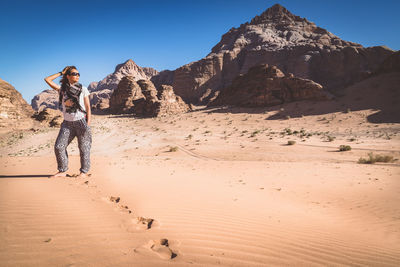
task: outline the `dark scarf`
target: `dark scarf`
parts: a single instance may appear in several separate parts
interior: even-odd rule
[[[83,112],[86,113],[86,111],[80,106],[79,102],[79,98],[82,91],[82,86],[80,83],[76,83],[72,85],[68,82],[64,85],[66,86],[62,86],[60,91],[59,98],[59,107],[63,106],[62,105],[62,101],[63,95],[66,95],[70,100],[71,98],[73,102],[76,107]]]

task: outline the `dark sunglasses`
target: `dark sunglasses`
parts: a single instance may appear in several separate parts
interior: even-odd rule
[[[68,75],[72,76],[80,76],[80,73],[77,72],[73,72]]]

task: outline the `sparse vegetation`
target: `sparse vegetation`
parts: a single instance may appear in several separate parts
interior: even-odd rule
[[[259,132],[260,134],[260,130],[257,130],[253,132],[250,137],[255,137]]]
[[[330,142],[334,141],[335,139],[335,137],[331,136],[327,136],[327,141]]]
[[[358,163],[363,164],[373,164],[377,162],[382,162],[386,163],[393,162],[395,161],[393,157],[394,156],[386,155],[382,155],[376,154],[376,155],[371,152],[369,153],[368,154],[368,158],[360,158],[358,161]]]
[[[339,150],[342,151],[350,151],[351,149],[352,148],[348,145],[340,145]]]
[[[169,150],[169,152],[174,152],[178,151],[178,147],[176,146],[171,146]]]

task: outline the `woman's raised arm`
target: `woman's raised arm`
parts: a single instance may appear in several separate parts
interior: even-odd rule
[[[54,82],[52,81],[56,78],[62,75],[60,74],[62,73],[58,73],[54,74],[45,78],[44,79],[47,84],[52,88],[57,91],[61,90],[60,89],[60,86]]]
[[[54,79],[61,76],[62,75],[64,75],[68,68],[69,67],[65,67],[62,72],[59,72],[55,74],[49,76],[45,78],[44,79],[47,84],[52,88],[57,91],[61,90],[60,89],[60,86],[52,81],[54,80]]]

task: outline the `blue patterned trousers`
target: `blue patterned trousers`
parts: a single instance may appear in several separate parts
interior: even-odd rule
[[[85,119],[74,121],[63,121],[63,122],[54,146],[56,158],[57,159],[58,171],[63,172],[68,171],[68,156],[67,147],[76,136],[78,140],[78,145],[80,153],[80,160],[81,166],[80,171],[84,173],[88,172],[90,168],[90,152],[92,140],[91,130],[87,123]]]

